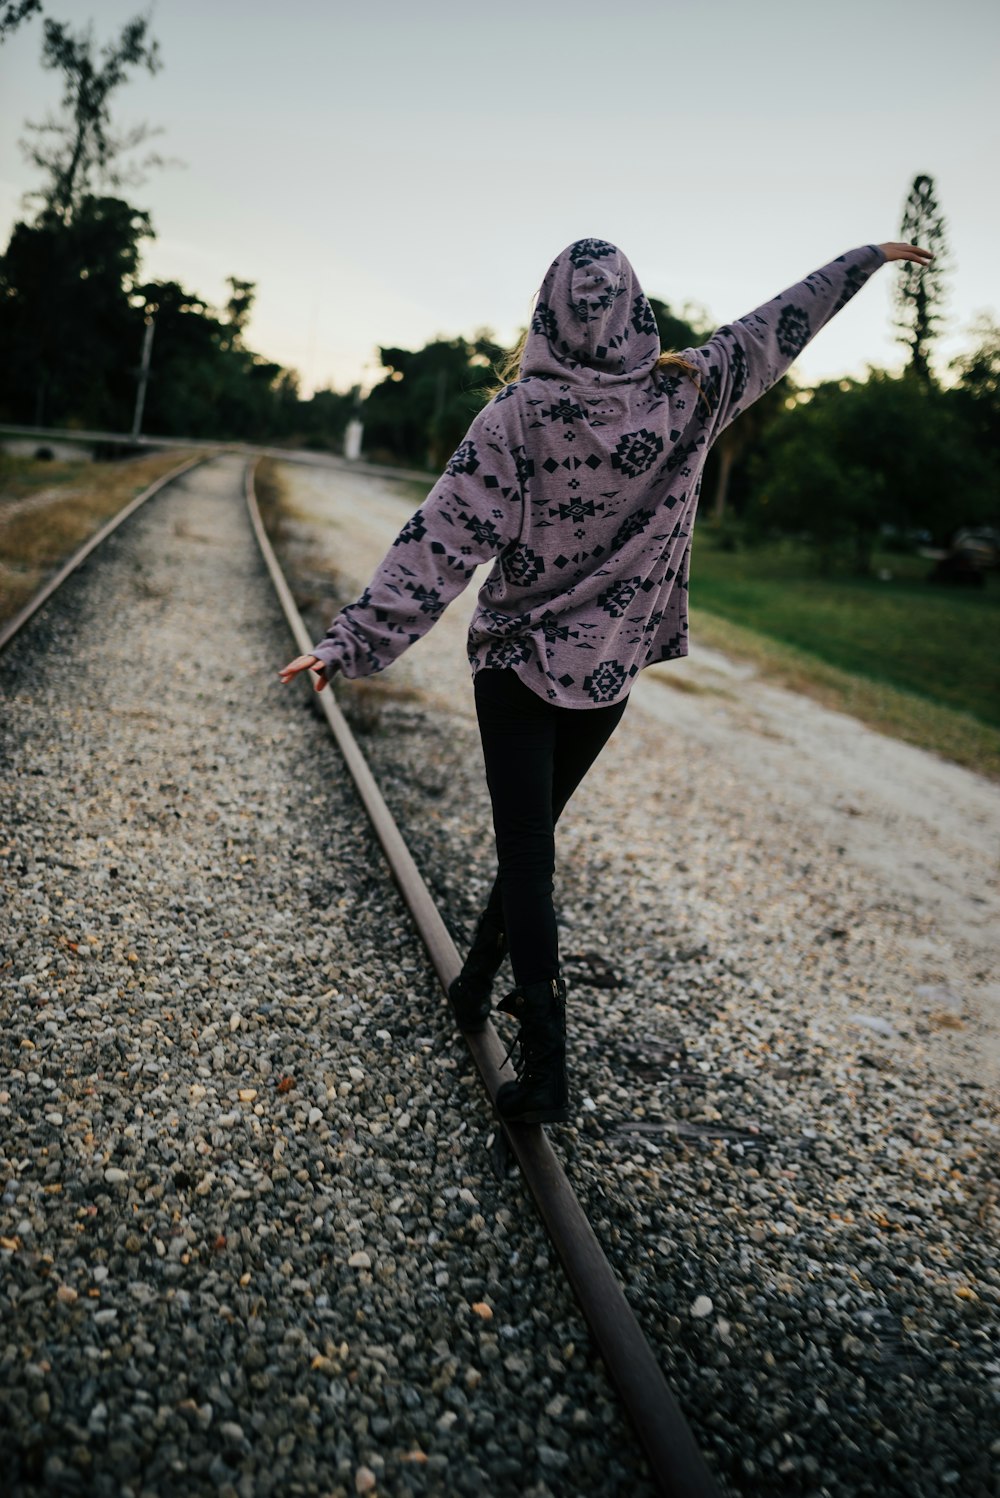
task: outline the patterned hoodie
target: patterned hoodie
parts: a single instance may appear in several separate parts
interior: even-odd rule
[[[720,433],[783,375],[806,344],[886,259],[875,244],[851,250],[683,355],[697,369],[697,381],[678,367],[656,367],[661,349],[652,310],[628,260],[615,246],[596,238],[574,242],[552,262],[540,289],[517,382],[507,386],[478,415],[427,498],[405,525],[359,600],[340,611],[314,652],[332,674],[359,677],[382,669],[422,636],[468,583],[477,565],[495,558],[471,622],[467,646],[473,674],[484,668],[510,668],[537,694],[560,705],[583,708],[619,701],[643,666],[680,657],[688,652],[687,600],[691,537],[705,457]]]

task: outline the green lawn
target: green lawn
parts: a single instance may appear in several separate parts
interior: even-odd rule
[[[989,574],[983,590],[942,587],[924,581],[933,564],[922,558],[884,553],[875,557],[873,569],[892,572],[892,579],[818,576],[809,553],[791,542],[734,551],[720,550],[708,526],[695,535],[691,571],[691,606],[800,651],[844,672],[867,678],[973,717],[984,724],[1000,728],[1000,575]]]

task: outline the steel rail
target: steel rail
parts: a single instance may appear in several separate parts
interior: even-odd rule
[[[657,1491],[669,1498],[719,1498],[719,1489],[613,1271],[541,1125],[507,1124],[503,1127],[607,1369],[643,1447]],[[445,991],[460,969],[460,956],[398,827],[329,688],[316,695],[398,885]],[[299,652],[310,653],[312,643],[261,520],[254,484],[255,461],[246,468],[246,503],[256,538]],[[492,1101],[502,1080],[499,1068],[505,1051],[491,1023],[482,1034],[464,1036]]]
[[[348,459],[328,451],[299,448],[267,447],[260,443],[186,437],[149,436],[141,434],[133,438],[130,434],[82,430],[18,426],[0,423],[0,437],[26,438],[36,441],[75,442],[86,445],[103,444],[129,448],[203,448],[217,453],[223,451],[251,458],[265,456],[309,466],[325,467],[399,481],[419,482],[430,487],[438,475],[429,471],[399,467],[394,465],[371,463],[366,458]]]
[[[158,479],[130,501],[81,545],[48,581],[28,601],[21,609],[0,627],[0,653],[6,647],[68,578],[123,522],[151,497],[205,459],[201,454],[185,461]]]

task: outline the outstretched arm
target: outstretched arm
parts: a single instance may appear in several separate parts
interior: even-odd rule
[[[517,452],[512,450],[494,401],[480,412],[425,501],[403,527],[359,600],[341,610],[311,654],[297,657],[278,674],[285,683],[307,668],[320,673],[314,684],[319,691],[338,670],[350,678],[381,671],[431,628],[446,607],[467,585],[478,565],[498,555],[520,532],[522,513],[522,474]]]
[[[734,323],[722,326],[702,347],[684,350],[682,355],[698,368],[702,390],[712,406],[711,437],[717,437],[743,410],[780,380],[807,343],[856,293],[874,272],[889,260],[906,259],[927,265],[933,257],[929,252],[912,245],[893,243],[869,244],[847,252]]]

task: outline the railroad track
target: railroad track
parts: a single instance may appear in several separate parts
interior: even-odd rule
[[[536,1125],[502,1125],[494,1118],[494,1160],[501,1171],[507,1151],[519,1164],[601,1356],[643,1450],[656,1491],[673,1498],[717,1498],[719,1490],[635,1316],[543,1129]],[[331,691],[317,698],[360,796],[387,861],[444,990],[460,969],[460,958],[440,914]],[[0,632],[0,650],[5,649],[72,574],[139,508],[205,459],[197,457],[180,465],[138,496],[88,541]],[[254,491],[254,462],[245,470],[245,494],[250,523],[298,649],[304,651],[312,644],[262,523]],[[503,1047],[491,1025],[482,1035],[465,1037],[491,1101],[500,1083]]]
[[[714,1495],[719,1492],[691,1432],[548,1139],[542,1125],[500,1124],[513,1155],[519,1164],[615,1387],[635,1428],[659,1491],[671,1495]],[[462,960],[331,690],[317,697],[445,992],[460,970]],[[308,653],[313,641],[302,620],[262,522],[254,490],[254,465],[247,465],[246,501],[255,535],[299,652]],[[482,1034],[464,1036],[492,1101],[503,1080],[500,1070],[504,1049],[491,1023]]]
[[[292,713],[278,688],[252,696],[286,648],[243,503],[249,479],[241,455],[166,476],[88,544],[2,634],[8,643],[130,513],[107,557],[3,660],[0,754],[13,771],[0,840],[0,1055],[0,1441],[5,1498],[92,1489],[86,1475],[163,1498],[236,1491],[239,1466],[261,1498],[288,1492],[515,1493],[531,1480],[559,1493],[712,1492],[704,1461],[679,1467],[675,1402],[633,1406],[634,1441],[622,1419],[630,1369],[618,1286],[590,1320],[598,1349],[602,1313],[626,1367],[618,1406],[584,1344],[563,1276],[548,1273],[542,1232],[480,1178],[489,1111],[471,1068],[458,1068],[448,1008],[427,1024],[458,958],[425,890],[413,881],[433,971],[311,713]],[[565,875],[569,930],[589,930],[593,873],[615,870],[612,899],[593,927],[621,930],[630,987],[608,1007],[592,991],[615,981],[585,954],[590,1021],[575,1036],[606,1118],[586,1111],[564,1138],[566,1159],[631,1298],[648,1295],[650,1334],[712,1434],[713,1453],[732,1491],[992,1495],[995,1475],[996,1127],[983,1078],[948,1081],[926,1028],[886,1043],[824,1009],[816,1038],[810,929],[779,876],[763,878],[780,917],[701,933],[697,899],[661,920],[675,865],[640,821],[647,764],[660,764],[656,695],[632,726],[641,764],[566,837],[580,857]],[[400,693],[384,706],[401,739],[373,739],[372,760],[453,925],[468,917],[469,877],[489,877],[467,809],[486,800],[469,761],[471,727],[449,737]],[[882,894],[859,874],[809,867],[810,889],[839,919],[818,938],[840,940],[856,903]],[[696,838],[720,842],[713,877],[729,890],[726,844],[734,802],[707,786],[696,800]],[[839,953],[833,997],[894,973],[872,940]],[[795,813],[788,835],[755,831],[748,870],[799,852]],[[594,1246],[569,1203],[569,1234],[587,1295]],[[422,689],[451,691],[451,667],[415,663]],[[542,1131],[514,1130],[510,1140],[550,1168]],[[481,1056],[487,1094],[495,1085],[496,1047]],[[211,1479],[180,1473],[188,1445]],[[543,1177],[542,1207],[561,1189]],[[754,962],[778,981],[762,989]],[[441,759],[426,777],[427,744]],[[653,864],[632,880],[637,854]]]

